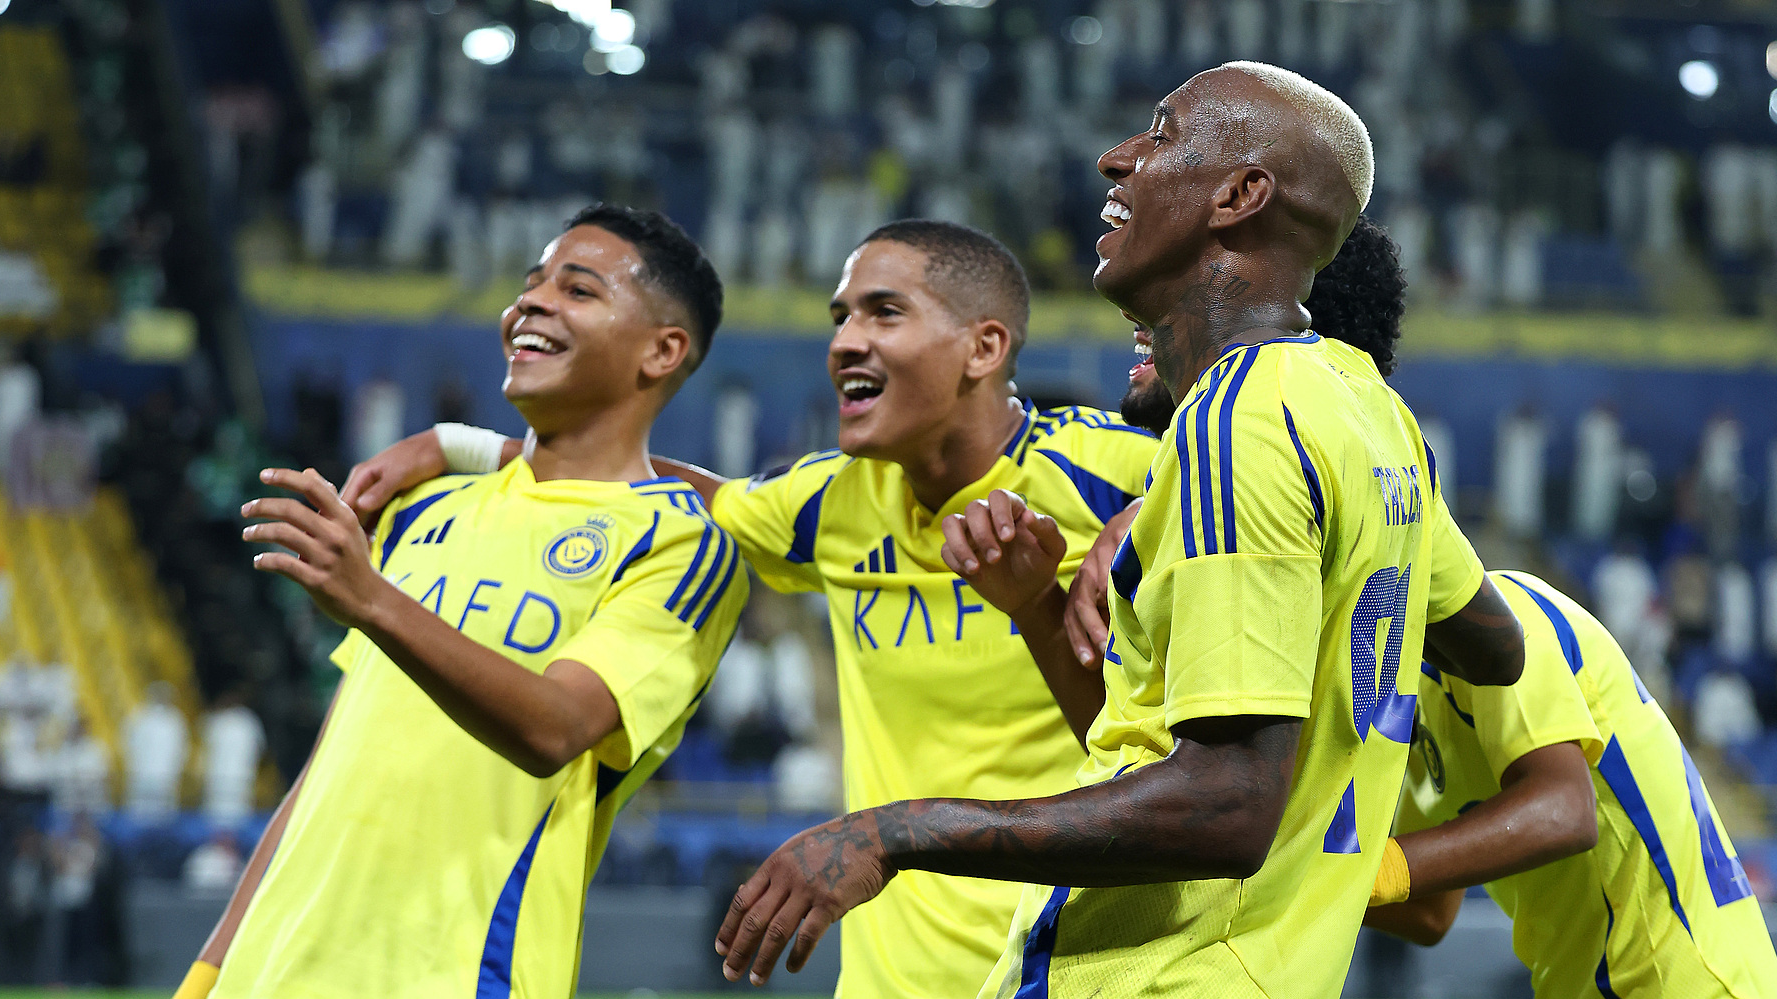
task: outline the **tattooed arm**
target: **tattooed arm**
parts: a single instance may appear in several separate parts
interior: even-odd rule
[[[794,935],[785,966],[799,971],[827,926],[851,909],[877,895],[898,870],[915,869],[954,875],[1071,886],[1115,886],[1185,880],[1250,877],[1264,864],[1287,802],[1300,724],[1297,718],[1241,716],[1197,719],[1174,725],[1175,747],[1166,759],[1092,786],[1041,799],[997,802],[960,799],[903,801],[847,815],[800,834],[779,848],[736,894],[716,941],[728,979],[737,980],[750,965],[753,984],[763,984]]]
[[[1423,655],[1436,667],[1477,685],[1510,685],[1516,682],[1523,670],[1525,652],[1522,627],[1491,579],[1484,577],[1480,589],[1461,610],[1449,618],[1427,625]]]

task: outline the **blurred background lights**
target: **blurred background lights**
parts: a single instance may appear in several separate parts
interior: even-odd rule
[[[10,6],[11,0],[0,0],[0,13],[4,13]]]
[[[1069,27],[1069,37],[1074,43],[1082,45],[1094,45],[1103,37],[1103,27],[1099,20],[1090,16],[1082,16],[1074,18]]]
[[[516,36],[510,27],[497,23],[469,31],[463,38],[462,49],[465,56],[483,65],[495,65],[506,61],[513,53],[516,43]]]
[[[646,57],[642,49],[634,45],[624,45],[605,55],[606,63],[611,72],[621,75],[631,75],[639,71],[645,63]]]
[[[1710,62],[1705,60],[1694,60],[1684,63],[1679,70],[1679,81],[1682,88],[1693,97],[1700,100],[1707,100],[1716,93],[1720,82],[1718,69]]]
[[[1773,41],[1767,47],[1765,57],[1765,64],[1768,74],[1774,78],[1777,78],[1777,41]]]
[[[612,53],[632,43],[635,35],[635,18],[629,11],[620,9],[608,9],[594,16],[588,26],[592,30],[591,45],[602,52]]]
[[[1770,95],[1768,103],[1768,113],[1773,122],[1777,124],[1777,90],[1773,90]]]

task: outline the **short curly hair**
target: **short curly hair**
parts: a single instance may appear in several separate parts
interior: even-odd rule
[[[563,232],[585,225],[596,226],[632,244],[642,259],[648,281],[665,296],[686,309],[690,334],[696,349],[684,371],[688,374],[707,356],[711,341],[722,319],[724,292],[720,277],[702,250],[676,222],[658,211],[597,202],[579,211],[565,224]]]
[[[1392,375],[1397,365],[1395,349],[1401,334],[1400,322],[1405,308],[1404,295],[1407,284],[1399,259],[1399,249],[1383,227],[1362,215],[1333,260],[1317,273],[1310,296],[1304,304],[1310,314],[1314,331],[1323,336],[1345,342],[1370,354],[1382,376]]]

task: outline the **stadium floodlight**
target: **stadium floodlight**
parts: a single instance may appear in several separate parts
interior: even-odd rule
[[[1704,60],[1692,60],[1683,64],[1679,70],[1679,81],[1682,88],[1695,99],[1707,100],[1717,92],[1720,82],[1719,71],[1711,62]]]
[[[612,8],[595,15],[588,26],[591,31],[591,46],[601,52],[612,53],[632,43],[635,36],[635,18],[628,10]]]
[[[1768,113],[1773,122],[1777,124],[1777,90],[1773,90],[1770,95],[1768,103]]]
[[[619,75],[631,75],[643,68],[646,58],[644,51],[635,45],[624,45],[607,54],[604,58],[610,71]]]
[[[461,43],[464,56],[484,65],[496,65],[509,59],[516,48],[516,36],[513,30],[505,24],[495,23],[468,32]]]
[[[1777,78],[1777,41],[1773,41],[1767,47],[1765,58],[1765,65],[1768,73],[1772,78]]]
[[[10,6],[12,0],[0,0],[0,13],[4,13]]]
[[[598,18],[611,10],[611,0],[543,0],[568,15],[571,19],[585,27],[591,28]]]
[[[1099,20],[1090,16],[1081,16],[1073,19],[1069,26],[1069,37],[1074,43],[1085,46],[1096,44],[1103,36],[1103,26]]]

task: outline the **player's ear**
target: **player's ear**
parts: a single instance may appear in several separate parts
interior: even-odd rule
[[[1276,194],[1276,181],[1274,175],[1264,167],[1250,164],[1239,168],[1229,175],[1213,194],[1211,200],[1212,213],[1208,222],[1211,229],[1227,228],[1249,219],[1264,209]]]
[[[649,341],[641,363],[641,374],[646,380],[655,381],[668,377],[683,367],[689,359],[692,349],[692,341],[689,332],[678,326],[658,327]]]
[[[996,319],[985,319],[975,323],[972,332],[972,352],[964,372],[970,379],[982,379],[1008,366],[1015,348],[1012,332],[1004,323]]]

